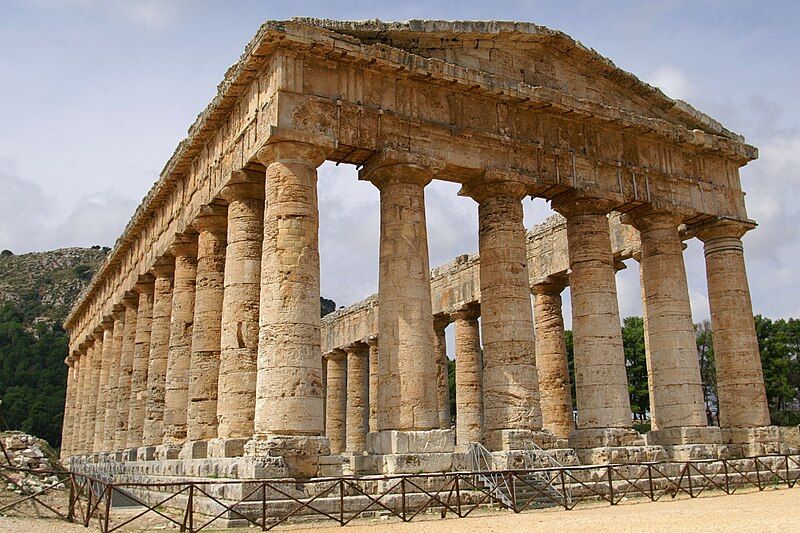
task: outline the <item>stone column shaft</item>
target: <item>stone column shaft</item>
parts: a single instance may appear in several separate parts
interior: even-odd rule
[[[102,349],[103,330],[99,326],[93,333],[95,340],[92,350],[92,371],[91,384],[88,408],[88,413],[86,419],[86,444],[87,452],[92,453],[101,451],[95,447],[95,425],[100,381],[100,377],[102,365]]]
[[[131,378],[131,390],[129,400],[129,408],[127,448],[137,448],[142,446],[148,376],[154,292],[154,277],[148,274],[141,277],[135,288],[138,295],[138,301],[134,353]]]
[[[473,442],[482,442],[483,438],[484,411],[483,406],[483,363],[481,351],[478,317],[474,314],[461,311],[453,314],[455,331],[455,360],[456,364],[455,373],[456,411],[456,444],[463,446]]]
[[[434,352],[436,361],[437,379],[437,402],[439,426],[440,429],[450,429],[451,423],[448,371],[448,365],[446,335],[445,331],[448,321],[434,321]]]
[[[186,440],[186,434],[188,399],[189,369],[192,347],[192,333],[194,317],[196,273],[197,263],[196,257],[197,251],[196,236],[189,234],[179,236],[171,251],[175,258],[175,265],[168,354],[165,385],[163,425],[164,429],[164,444],[180,444]]]
[[[84,347],[78,360],[78,377],[77,404],[75,418],[76,422],[74,442],[76,454],[81,455],[86,454],[85,427],[85,415],[87,408],[88,396],[87,375],[91,375],[91,364],[89,352],[89,348]]]
[[[335,350],[327,355],[327,371],[326,424],[326,435],[330,442],[330,452],[336,454],[345,451],[346,439],[347,361],[345,351]]]
[[[607,214],[614,206],[608,201],[567,193],[553,200],[553,208],[566,217],[569,259],[575,359],[576,398],[578,414],[577,429],[632,428],[632,423],[616,287],[615,272]]]
[[[127,293],[122,302],[125,307],[125,319],[122,348],[120,357],[117,406],[118,411],[117,426],[115,437],[115,450],[125,450],[128,446],[128,439],[131,384],[135,351],[138,301],[138,296],[134,293]]]
[[[109,387],[109,378],[112,362],[113,364],[113,317],[106,317],[103,322],[102,360],[98,390],[97,403],[95,413],[94,450],[98,452],[107,450],[105,439],[105,430],[107,403],[110,394]]]
[[[437,406],[436,372],[427,233],[425,213],[424,188],[432,179],[432,171],[426,167],[408,163],[389,163],[372,168],[369,164],[362,172],[362,179],[368,179],[380,189],[380,245],[378,330],[380,334],[378,365],[378,430],[427,430],[440,427]]]
[[[484,355],[484,373],[483,377],[485,441],[489,449],[496,450],[501,448],[502,431],[507,430],[541,430],[542,424],[535,358],[535,341],[527,262],[526,233],[523,223],[523,211],[521,201],[526,189],[521,184],[503,181],[477,184],[468,192],[478,203],[482,334]]]
[[[254,431],[259,323],[259,305],[262,243],[263,239],[264,184],[247,182],[228,185],[222,194],[229,201],[227,224],[227,241],[224,278],[224,299],[221,321],[221,354],[219,374],[217,415],[218,419],[218,437],[224,439],[240,439],[252,437]]]
[[[770,421],[759,351],[754,322],[741,238],[753,225],[731,220],[720,220],[701,229],[698,236],[704,243],[710,309],[716,368],[720,426],[724,428],[747,428],[768,426]]]
[[[568,438],[574,427],[571,388],[564,331],[561,294],[565,284],[557,283],[536,284],[533,289],[536,327],[536,355],[543,422],[543,427],[559,437]]]
[[[109,371],[109,379],[108,386],[109,394],[106,404],[106,408],[104,436],[103,440],[104,444],[103,448],[107,451],[116,451],[116,432],[119,415],[118,405],[119,401],[119,380],[121,355],[124,336],[124,327],[125,309],[121,304],[114,307],[114,322],[113,327],[111,359]]]
[[[62,443],[60,449],[60,458],[65,459],[72,455],[72,438],[74,421],[73,417],[74,411],[74,400],[76,387],[74,383],[75,377],[75,362],[74,358],[71,354],[68,358],[68,372],[66,384],[66,396],[64,413],[62,431]]]
[[[369,427],[369,405],[368,350],[366,345],[357,344],[347,348],[347,361],[346,370],[347,374],[346,415],[346,452],[362,452],[366,450],[366,437]]]
[[[378,387],[378,379],[379,371],[378,358],[379,354],[377,337],[370,337],[367,341],[369,349],[369,432],[378,432],[378,404],[379,400]]]
[[[144,424],[143,429],[143,446],[150,446],[161,445],[164,437],[164,424],[163,426],[165,385],[169,346],[170,322],[172,303],[172,292],[174,268],[174,258],[169,257],[161,260],[153,270],[155,277],[148,366]]]
[[[321,436],[324,430],[322,373],[320,353],[320,304],[318,232],[317,167],[325,160],[325,153],[317,145],[301,142],[283,141],[269,144],[259,152],[259,158],[266,166],[266,202],[264,218],[264,237],[262,250],[257,385],[254,427],[256,435],[294,435]],[[316,468],[312,460],[308,468]]]
[[[648,375],[651,380],[651,412],[659,430],[681,427],[705,427],[707,423],[705,412],[698,356],[683,256],[683,245],[677,229],[681,221],[680,216],[650,210],[640,213],[635,212],[628,218],[641,232],[641,282],[644,294],[643,304],[647,321],[647,347],[649,351],[649,368]]]
[[[217,437],[217,396],[220,354],[221,321],[224,292],[224,279],[227,215],[224,206],[204,206],[193,225],[199,233],[198,239],[194,318],[192,334],[188,392],[187,441],[204,441]]]

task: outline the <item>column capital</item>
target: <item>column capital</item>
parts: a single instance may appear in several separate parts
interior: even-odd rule
[[[575,190],[571,190],[554,197],[551,201],[551,208],[566,217],[577,215],[606,215],[612,211],[617,204],[617,202],[608,199],[590,196],[588,194]]]
[[[370,335],[364,342],[371,348],[379,346],[378,345],[378,336],[374,335]]]
[[[461,196],[469,197],[479,203],[491,198],[500,197],[511,198],[520,201],[528,194],[528,185],[523,181],[523,177],[520,175],[492,170],[486,170],[480,178],[475,178],[464,184],[457,194]]]
[[[434,331],[442,331],[450,324],[451,320],[450,315],[444,314],[439,314],[433,316]]]
[[[359,341],[356,341],[344,347],[344,351],[349,355],[350,353],[357,355],[366,356],[368,353],[368,347],[366,344]]]
[[[479,318],[480,314],[480,310],[479,305],[471,305],[459,309],[455,311],[450,314],[450,318],[455,322],[457,320],[470,320]]]
[[[694,228],[697,237],[705,243],[718,239],[725,238],[730,238],[739,239],[747,232],[755,228],[757,225],[753,220],[740,220],[729,218],[717,218],[717,219]]]
[[[220,197],[230,203],[234,201],[250,199],[264,200],[265,196],[265,181],[262,176],[260,180],[250,172],[246,173],[242,171],[233,172],[232,180],[220,191]],[[238,178],[237,175],[243,175]]]
[[[98,326],[93,329],[91,335],[95,341],[101,341],[102,343],[103,337],[104,329],[102,326]]]
[[[115,320],[118,321],[124,320],[125,312],[125,307],[121,304],[115,304],[112,309],[112,314]]]
[[[402,152],[389,149],[384,149],[369,158],[365,165],[359,172],[359,180],[369,181],[380,189],[385,183],[392,182],[415,183],[424,186],[431,182],[434,175],[444,166],[442,161],[437,159],[407,152]]]
[[[561,278],[548,278],[547,281],[533,285],[531,291],[534,295],[560,295],[568,285],[567,279]]]
[[[174,242],[169,246],[169,250],[172,255],[176,257],[196,257],[197,253],[197,241],[198,235],[193,232],[186,232],[182,233],[176,234]]]
[[[105,315],[102,320],[101,323],[101,327],[102,327],[104,331],[112,331],[115,318],[114,318],[113,314],[109,314],[111,315]]]
[[[268,165],[276,162],[291,163],[298,163],[311,166],[315,168],[319,166],[327,159],[327,155],[335,149],[337,145],[335,140],[327,136],[300,131],[281,128],[271,127],[267,142],[256,152],[256,158],[261,164]]]
[[[322,355],[326,360],[333,361],[343,361],[346,356],[346,352],[342,349],[334,349]]]
[[[649,205],[645,205],[627,212],[620,217],[620,221],[624,224],[632,226],[640,231],[646,231],[656,229],[673,229],[677,231],[678,227],[683,223],[685,216],[681,213],[665,210],[655,208]]]
[[[191,224],[192,227],[199,232],[210,232],[215,234],[227,232],[227,207],[215,204],[202,205],[197,216]]]
[[[170,255],[165,255],[157,258],[150,270],[155,277],[156,278],[172,277],[174,275],[175,265],[175,258]]]
[[[135,285],[134,286],[134,290],[138,295],[145,294],[152,294],[154,287],[155,277],[151,274],[147,273],[139,276]]]
[[[137,310],[138,308],[138,300],[139,294],[133,291],[126,291],[123,296],[122,300],[122,304],[126,309],[130,309]]]

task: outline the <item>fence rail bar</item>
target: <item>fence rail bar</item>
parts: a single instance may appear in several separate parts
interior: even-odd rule
[[[112,533],[146,515],[163,520],[163,524],[176,526],[182,531],[194,533],[209,527],[225,515],[243,520],[265,532],[300,515],[330,519],[343,527],[366,512],[379,511],[407,523],[425,512],[438,510],[444,519],[449,512],[462,519],[481,506],[489,504],[518,513],[541,503],[572,510],[579,502],[603,500],[614,506],[630,495],[656,501],[666,495],[674,498],[682,492],[692,499],[711,489],[731,494],[748,485],[762,491],[769,486],[794,487],[800,479],[800,456],[782,455],[765,455],[740,459],[709,459],[680,462],[664,461],[629,464],[550,466],[545,468],[472,471],[359,477],[355,476],[329,477],[300,482],[292,479],[208,480],[149,483],[116,483],[76,472],[21,468],[0,464],[0,481],[20,487],[13,502],[0,502],[0,511],[19,511],[21,503],[31,505],[39,517],[45,509],[58,518],[88,527],[95,520],[101,533]],[[122,493],[144,509],[116,524],[112,523],[113,497],[115,491]],[[215,494],[210,486],[240,485],[246,482],[256,486],[233,502]],[[57,481],[30,491],[8,474],[57,476]],[[66,511],[41,499],[45,494],[62,493],[67,497]],[[155,492],[161,496],[134,494],[138,491]],[[268,489],[279,497],[267,498]],[[165,509],[167,502],[174,516]],[[501,484],[509,494],[502,493]]]

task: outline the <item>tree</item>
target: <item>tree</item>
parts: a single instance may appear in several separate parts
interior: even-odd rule
[[[650,407],[645,345],[644,338],[644,325],[642,317],[627,317],[623,320],[622,335],[628,382],[628,386],[631,408],[640,420],[645,420]]]
[[[785,410],[788,402],[796,401],[798,394],[798,359],[798,354],[800,350],[800,329],[796,320],[792,319],[788,321],[782,319],[774,321],[757,314],[754,318],[768,403],[772,412]]]
[[[717,393],[716,370],[712,337],[711,324],[709,319],[694,325],[698,355],[702,387],[706,412],[711,414],[712,421],[718,422],[718,406]],[[716,418],[713,414],[717,414]]]

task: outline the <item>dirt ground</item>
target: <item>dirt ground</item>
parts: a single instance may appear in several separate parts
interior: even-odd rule
[[[800,531],[800,487],[792,489],[768,489],[763,492],[744,492],[729,496],[722,494],[691,499],[685,498],[655,502],[633,501],[614,506],[599,504],[586,505],[571,511],[552,509],[526,512],[516,515],[506,512],[494,512],[461,519],[453,518],[444,520],[429,518],[407,523],[390,520],[363,520],[344,529],[329,522],[276,528],[293,533],[331,533],[335,532],[356,533],[455,533],[460,532],[483,533],[538,532],[646,532],[674,531],[685,532],[711,532],[752,531],[765,532]],[[28,519],[0,517],[0,532],[27,533],[73,533],[90,531],[78,525],[48,519]],[[162,525],[144,529],[125,530],[152,531],[173,529]],[[226,531],[248,531],[253,529],[235,529]]]

